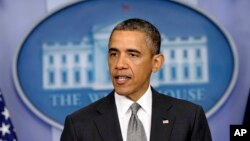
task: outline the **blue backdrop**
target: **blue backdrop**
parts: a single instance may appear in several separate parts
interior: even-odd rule
[[[21,2],[15,1],[2,0],[0,3],[0,87],[2,90],[8,108],[10,112],[12,121],[16,130],[19,141],[45,141],[43,140],[53,141],[53,133],[58,129],[51,128],[51,126],[42,120],[27,107],[18,95],[13,81],[12,68],[13,63],[17,50],[21,45],[27,35],[36,24],[49,14],[47,10],[47,1],[43,1],[35,2],[31,0],[26,0]],[[209,124],[212,132],[213,140],[216,141],[229,140],[229,124],[241,124],[244,115],[246,102],[250,83],[249,76],[250,78],[250,63],[247,61],[250,59],[249,55],[250,51],[248,39],[250,36],[250,17],[248,16],[250,4],[247,0],[241,1],[232,1],[224,0],[218,1],[212,0],[214,1],[198,1],[197,7],[201,9],[216,20],[232,36],[237,48],[239,60],[239,75],[236,83],[229,97],[224,104],[216,113],[209,117]]]

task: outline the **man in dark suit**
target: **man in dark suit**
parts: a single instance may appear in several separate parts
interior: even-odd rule
[[[109,40],[108,63],[111,77],[114,89],[110,94],[94,103],[71,114],[66,119],[64,129],[61,136],[61,141],[138,141],[144,138],[144,141],[211,141],[211,135],[205,114],[201,107],[190,102],[170,97],[159,93],[150,86],[150,77],[152,72],[156,72],[160,69],[164,62],[164,57],[160,52],[161,37],[157,28],[147,21],[140,19],[129,19],[122,22],[115,27],[112,32]],[[139,107],[134,114],[132,106],[130,106],[135,104]]]

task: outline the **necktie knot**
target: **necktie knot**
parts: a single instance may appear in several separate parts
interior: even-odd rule
[[[137,103],[133,103],[130,107],[131,111],[132,111],[132,115],[138,114],[137,113],[141,106]]]

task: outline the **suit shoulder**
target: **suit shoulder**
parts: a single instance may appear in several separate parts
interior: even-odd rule
[[[185,109],[194,109],[201,108],[201,106],[190,101],[186,100],[180,99],[163,94],[159,93],[158,92],[158,97],[159,95],[160,99],[166,102],[168,102],[176,108],[184,108],[185,106]]]
[[[162,94],[160,94],[158,95],[162,104],[162,105],[166,105],[163,107],[168,107],[168,114],[175,115],[176,119],[178,119],[178,121],[186,121],[192,123],[196,118],[203,118],[205,117],[205,113],[203,109],[200,105],[194,103],[186,100],[179,99],[169,96]],[[191,119],[191,122],[190,121]]]
[[[75,111],[68,116],[71,118],[77,119],[79,118],[83,119],[88,118],[86,119],[91,118],[92,118],[96,116],[97,114],[98,116],[98,113],[97,108],[101,105],[106,103],[110,101],[109,100],[111,96],[112,95],[109,95],[96,101],[90,104]]]

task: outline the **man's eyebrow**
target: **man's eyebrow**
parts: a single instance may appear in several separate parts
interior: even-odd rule
[[[141,54],[141,52],[139,50],[135,49],[127,49],[127,52],[129,52]]]
[[[117,51],[119,50],[115,48],[110,47],[112,48],[109,48],[108,52]]]
[[[127,49],[126,52],[130,53],[134,53],[141,54],[141,52],[140,51],[136,49],[130,48],[131,49]],[[118,52],[120,51],[116,48],[111,48],[113,47],[109,48],[108,52]]]

